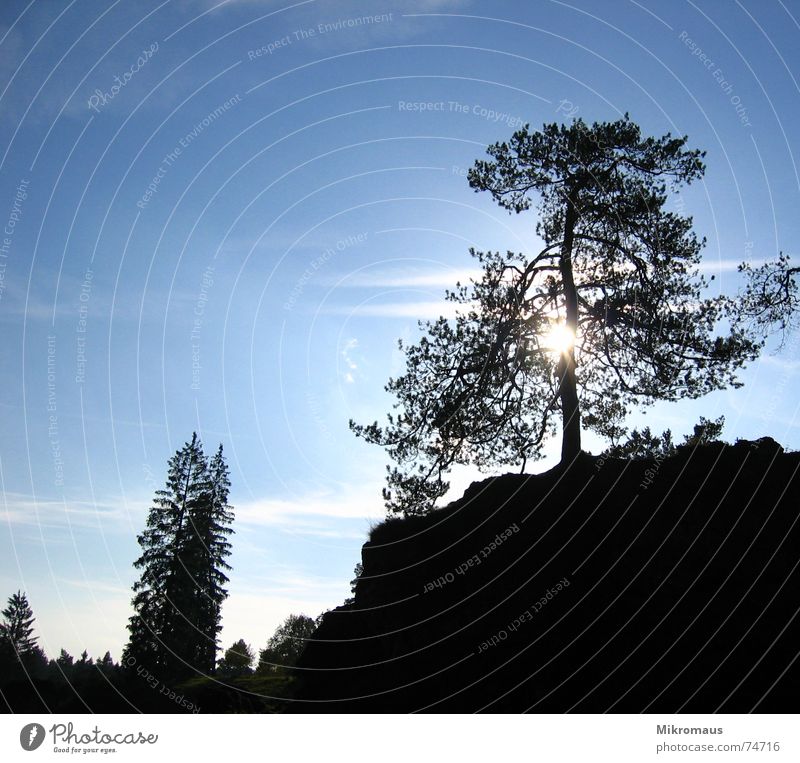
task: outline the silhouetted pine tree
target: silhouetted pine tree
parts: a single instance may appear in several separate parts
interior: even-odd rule
[[[63,648],[61,648],[59,657],[55,661],[58,667],[65,673],[69,673],[73,667],[74,663],[74,658]]]
[[[134,586],[134,614],[129,623],[130,640],[123,656],[123,665],[145,664],[157,674],[176,676],[196,670],[205,673],[213,672],[217,653],[221,603],[228,594],[223,587],[228,579],[222,570],[230,569],[225,560],[231,550],[226,536],[231,533],[232,512],[227,500],[230,483],[221,447],[209,465],[200,441],[194,433],[192,439],[170,459],[166,489],[158,491],[148,516],[147,529],[137,538],[144,553],[133,565],[143,573]]]
[[[91,658],[86,650],[81,653],[80,657],[74,664],[75,676],[82,677],[88,674],[91,670],[93,664]]]
[[[221,629],[221,606],[228,593],[225,587],[229,580],[224,571],[231,569],[226,560],[232,548],[228,538],[232,532],[233,512],[228,500],[230,485],[229,472],[221,444],[207,467],[207,494],[192,507],[190,514],[192,536],[187,555],[187,564],[195,573],[194,585],[195,593],[193,600],[197,609],[193,620],[197,627],[195,665],[206,673],[214,673]]]
[[[0,623],[0,686],[15,680],[30,680],[42,678],[48,666],[47,657],[37,643],[38,638],[33,635],[33,624],[35,620],[32,609],[24,593],[20,591],[9,597],[7,607],[1,612],[5,622]]]
[[[166,488],[158,491],[148,515],[146,530],[137,538],[143,552],[133,565],[143,573],[133,587],[135,613],[129,622],[130,639],[123,661],[128,665],[133,661],[145,664],[151,669],[170,674],[182,671],[181,666],[191,665],[193,636],[190,618],[192,589],[190,572],[185,565],[186,548],[189,537],[189,516],[193,506],[200,502],[207,491],[207,465],[198,436],[193,432],[192,440],[179,449],[169,461]]]
[[[2,612],[5,622],[0,625],[0,639],[2,643],[2,648],[9,654],[21,659],[38,648],[36,644],[38,639],[33,635],[33,624],[35,620],[32,609],[24,593],[20,591],[9,597],[7,607]]]
[[[97,658],[95,665],[99,670],[109,675],[117,666],[114,662],[112,657],[109,651],[107,651],[102,658]]]

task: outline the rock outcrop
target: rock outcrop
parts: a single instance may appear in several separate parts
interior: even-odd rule
[[[390,519],[375,528],[363,549],[363,569],[353,602],[327,613],[299,663],[299,692],[291,708],[301,712],[607,712],[797,712],[800,638],[800,454],[788,453],[766,437],[753,443],[707,445],[664,459],[620,460],[582,456],[575,464],[539,475],[507,475],[473,484],[459,501],[426,517]]]

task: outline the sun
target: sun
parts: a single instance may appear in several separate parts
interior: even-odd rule
[[[555,354],[562,355],[567,353],[573,348],[575,340],[574,334],[564,323],[554,323],[544,337],[543,345]]]

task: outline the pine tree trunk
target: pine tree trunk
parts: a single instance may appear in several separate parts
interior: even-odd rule
[[[562,352],[557,371],[559,378],[559,391],[563,418],[561,463],[568,463],[578,456],[581,450],[580,410],[577,390],[574,345],[567,351]],[[576,213],[572,198],[568,197],[565,219],[564,234],[560,262],[560,271],[564,292],[566,307],[566,326],[573,336],[577,336],[578,314],[578,303],[573,274],[572,259]]]

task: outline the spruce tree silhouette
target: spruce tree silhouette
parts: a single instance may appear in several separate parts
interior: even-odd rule
[[[192,438],[170,458],[166,488],[158,491],[148,516],[146,530],[137,537],[143,553],[133,565],[143,572],[133,588],[135,613],[129,621],[130,638],[123,655],[123,666],[144,665],[157,675],[180,677],[199,672],[204,675],[214,673],[221,616],[221,605],[227,595],[225,570],[230,569],[226,561],[231,551],[227,538],[232,532],[233,511],[227,502],[230,483],[221,446],[209,465],[195,432]]]
[[[1,612],[5,622],[0,623],[0,640],[6,662],[22,661],[37,650],[37,638],[33,634],[34,615],[25,593],[18,591],[8,598],[7,607]]]
[[[233,531],[231,525],[234,518],[232,507],[227,503],[230,487],[229,473],[221,444],[209,463],[207,473],[207,487],[203,498],[191,507],[189,514],[190,531],[186,557],[189,568],[193,571],[194,593],[192,601],[196,609],[197,629],[204,637],[196,640],[197,652],[194,657],[194,664],[206,674],[214,673],[221,629],[221,607],[228,593],[225,587],[229,580],[224,571],[232,569],[226,560],[232,550],[228,537]]]
[[[71,673],[74,666],[74,658],[63,648],[61,648],[59,656],[56,660],[57,665],[59,666],[64,673]]]

